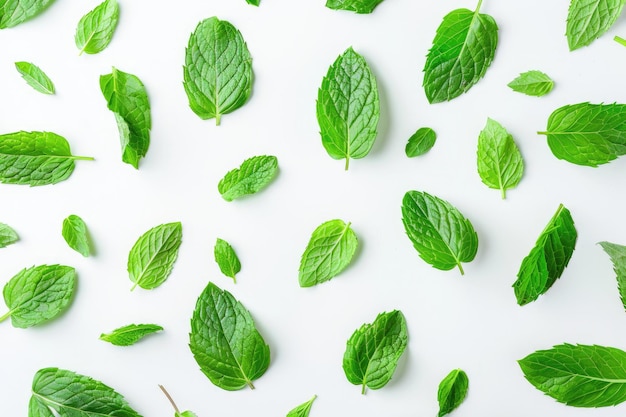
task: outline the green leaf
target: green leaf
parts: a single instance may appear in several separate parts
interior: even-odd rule
[[[78,374],[71,371],[57,368],[46,368],[38,370],[33,379],[31,404],[35,398],[40,407],[46,406],[62,417],[141,417],[136,411],[132,409],[123,396],[110,387],[90,377]],[[33,409],[29,407],[29,417],[49,417],[51,413],[30,414]]]
[[[563,344],[548,350],[539,350],[518,361],[522,371],[527,380],[536,388],[560,402],[574,407],[603,407],[616,405],[626,401],[626,352],[612,347]]]
[[[48,132],[27,132],[18,132],[0,135],[0,182],[8,184],[17,184],[35,186],[54,184],[66,180],[74,170],[74,160],[94,160],[90,157],[76,156],[71,155],[70,147],[66,139],[54,133]]]
[[[78,215],[70,215],[63,221],[62,232],[62,236],[70,247],[85,257],[89,256],[91,252],[87,228],[85,222]]]
[[[101,334],[99,338],[102,340],[117,346],[129,346],[135,344],[146,336],[163,330],[163,327],[153,324],[131,324],[129,325],[118,328],[107,334]]]
[[[426,153],[434,146],[436,139],[436,132],[432,128],[424,127],[417,130],[409,139],[405,149],[406,156],[410,158],[422,155]]]
[[[13,326],[19,328],[27,328],[43,323],[56,317],[68,307],[73,295],[77,277],[75,269],[69,266],[55,265],[41,265],[22,270],[7,282],[3,290],[4,299],[9,311],[0,318],[0,322],[10,317]]]
[[[387,313],[382,313],[377,316],[373,323],[363,325],[353,333],[348,341],[343,360],[343,369],[348,380],[353,384],[362,386],[362,394],[365,394],[366,387],[376,390],[381,388],[389,382],[406,347],[408,339],[406,322],[402,313],[397,310]]]
[[[31,63],[23,61],[15,63],[16,68],[26,82],[35,90],[42,93],[51,95],[55,93],[55,88],[53,83],[47,75],[37,66]]]
[[[182,411],[184,412],[179,412],[175,413],[175,417],[196,417],[198,416],[194,413],[190,411]]]
[[[147,93],[143,84],[138,77],[113,68],[111,74],[100,76],[100,88],[107,102],[107,107],[114,113],[119,132],[122,151],[122,161],[129,164],[138,169],[139,160],[147,154],[150,141],[151,118],[150,109]]]
[[[45,403],[41,401],[35,396],[31,396],[29,403],[28,417],[55,417],[52,412]]]
[[[462,369],[455,369],[448,374],[441,382],[439,385],[437,399],[438,397],[439,408],[438,417],[442,417],[450,413],[458,407],[464,400],[467,394],[469,382],[467,375]]]
[[[431,104],[451,100],[466,92],[484,76],[494,57],[498,41],[498,28],[494,19],[490,15],[478,13],[483,0],[480,0],[475,12],[467,9],[457,9],[445,16],[437,31],[425,63],[423,84],[427,98]]]
[[[191,109],[203,120],[216,118],[216,126],[220,124],[221,116],[232,112],[243,106],[250,96],[252,87],[252,60],[246,44],[240,32],[229,22],[219,20],[216,16],[201,21],[190,37],[185,57],[184,74],[184,87],[188,97]]]
[[[172,269],[178,255],[178,251],[182,241],[182,226],[180,222],[174,222],[157,226],[147,231],[139,238],[130,251],[128,259],[128,269],[130,280],[135,284],[131,289],[132,291],[137,285],[144,289],[153,289],[161,285],[168,277]]]
[[[512,136],[496,121],[488,119],[485,128],[481,131],[478,139],[477,162],[477,166],[478,172],[484,184],[491,188],[501,190],[502,199],[506,199],[506,190],[517,186],[523,175],[524,167],[522,156]]]
[[[478,237],[471,223],[454,207],[450,203],[424,192],[410,191],[404,195],[402,206],[403,223],[407,234],[422,259],[434,267],[441,270],[449,270],[457,266],[463,276],[462,262],[471,262],[477,253],[478,245]]]
[[[214,247],[214,254],[215,260],[219,267],[222,273],[228,277],[232,278],[236,284],[236,274],[240,272],[241,268],[240,262],[234,250],[230,244],[222,239],[218,238]]]
[[[566,34],[570,51],[571,51],[590,44],[606,32],[615,22],[620,15],[625,3],[625,0],[572,0],[569,7],[566,30]]]
[[[246,0],[247,3],[255,6],[259,6],[260,2],[260,0]]]
[[[556,281],[561,276],[569,261],[575,248],[577,237],[577,232],[569,210],[561,204],[548,224],[539,237],[531,252],[523,260],[517,275],[517,279],[513,285],[518,304],[522,306],[536,300],[541,295],[545,293]]]
[[[326,7],[331,9],[338,10],[342,10],[353,11],[360,14],[368,14],[373,12],[373,10],[384,0],[326,0]]]
[[[350,227],[351,223],[347,223],[337,219],[325,222],[315,229],[301,258],[299,273],[299,286],[304,287],[310,287],[327,281],[338,275],[350,264],[358,247],[357,236]]]
[[[348,170],[350,158],[357,159],[365,157],[370,151],[376,139],[380,110],[379,97],[376,80],[365,59],[350,47],[343,54],[339,56],[329,69],[318,92],[317,107],[317,118],[320,128],[322,143],[328,154],[335,159],[346,159],[345,169]]]
[[[617,276],[618,288],[623,307],[626,309],[626,246],[604,241],[599,243],[603,249],[609,256],[613,264],[614,270]]]
[[[507,85],[514,91],[522,93],[531,96],[543,96],[551,92],[554,86],[553,80],[546,74],[540,71],[533,70],[521,73],[521,74]]]
[[[254,390],[252,382],[262,376],[268,368],[270,361],[270,352],[269,348],[256,328],[250,313],[228,292],[219,288],[214,283],[209,283],[197,301],[195,310],[191,321],[190,348],[202,371],[213,384],[225,390],[232,391],[241,389],[247,386]]]
[[[562,159],[575,164],[595,167],[609,162],[626,153],[626,104],[600,104],[580,103],[572,105],[566,105],[554,111],[549,117],[546,131],[537,133],[547,135],[548,144],[552,152],[558,159]]]
[[[4,223],[0,223],[0,248],[3,248],[12,244],[16,243],[19,239],[19,237],[13,228]]]
[[[0,29],[10,28],[29,20],[35,17],[44,11],[55,0],[2,0],[0,3]]]
[[[278,168],[277,158],[273,156],[262,155],[253,157],[245,160],[240,167],[230,171],[218,182],[218,190],[224,199],[229,202],[235,199],[258,192],[269,184],[276,175]]]
[[[286,417],[308,417],[310,412],[310,410],[314,401],[317,397],[315,394],[310,400],[296,407],[290,411],[288,413]]]
[[[77,26],[75,36],[75,43],[81,54],[84,52],[88,54],[96,54],[102,51],[108,46],[111,41],[119,20],[119,6],[116,0],[105,0],[105,1],[83,16],[80,20]]]

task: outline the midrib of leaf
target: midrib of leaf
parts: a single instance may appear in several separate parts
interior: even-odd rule
[[[496,167],[498,178],[499,185],[501,192],[501,196],[503,200],[506,198],[506,190],[504,187],[503,181],[503,177],[500,165],[500,157],[501,159],[500,151],[496,143],[496,154],[497,156]]]
[[[215,91],[214,96],[215,110],[216,126],[219,126],[221,121],[221,114],[219,108],[219,89],[220,91],[218,80],[219,76],[217,68],[217,64],[219,60],[225,51],[226,49],[218,56],[216,53],[215,62],[215,72],[214,70],[215,78]],[[214,31],[213,42],[213,47],[214,51],[218,52],[217,43],[218,45],[217,38],[217,27]],[[218,20],[217,24],[221,23]]]
[[[370,366],[371,366],[373,361],[371,358],[375,357],[380,348],[383,344],[381,339],[381,343],[376,344],[376,347],[372,353],[368,358],[368,364],[365,373],[363,377],[363,381],[361,393],[363,395],[365,395],[367,382],[367,376],[370,370]],[[383,340],[387,340],[387,332],[385,332],[385,337],[384,335]],[[386,322],[389,323],[389,320]]]
[[[581,374],[576,372],[566,371],[571,377],[578,377],[595,381],[603,382],[613,384],[626,384],[626,379],[612,379],[608,378],[594,377],[589,375]],[[545,368],[555,370],[553,371],[563,372],[564,370],[553,366],[549,366],[542,363],[542,367]]]
[[[40,81],[30,74],[24,74],[25,77],[27,77],[27,81],[30,80],[30,82],[31,82],[39,87],[43,90],[52,95],[53,91],[45,85],[40,82]]]
[[[341,232],[339,237],[328,252],[323,256],[321,261],[316,265],[315,271],[318,272],[320,265],[324,262],[330,257],[332,253],[337,247],[343,238],[349,228],[352,222],[348,222],[345,226],[343,230]]]
[[[111,417],[111,414],[106,414],[98,412],[92,411],[85,411],[81,409],[63,404],[49,399],[33,391],[32,390],[32,395],[36,397],[43,402],[46,403],[58,406],[58,407],[73,410],[79,413],[79,414],[88,413],[91,415],[109,417]]]
[[[483,0],[479,0],[479,2],[473,14],[472,19],[468,28],[468,31],[463,42],[462,48],[461,49],[456,60],[455,61],[454,66],[451,68],[450,73],[452,73],[460,64],[460,59],[464,52],[468,44],[467,39],[475,21],[479,14],[479,11]]]
[[[80,56],[84,53],[85,49],[89,46],[89,44],[97,32],[98,31],[94,29],[91,33],[88,38],[85,42],[82,48],[79,52],[79,56]]]
[[[77,160],[86,160],[93,161],[94,157],[79,156],[69,155],[50,155],[48,154],[32,155],[14,154],[0,153],[0,155],[16,156],[17,157],[24,156],[33,158],[42,157],[50,157],[66,159]]]

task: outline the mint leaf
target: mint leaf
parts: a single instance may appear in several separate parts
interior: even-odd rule
[[[566,34],[570,51],[571,51],[590,44],[606,32],[615,22],[620,15],[625,2],[624,0],[572,0],[569,7],[566,30]]]
[[[104,50],[109,44],[112,38],[118,23],[119,17],[119,6],[116,0],[105,0],[105,1],[83,16],[80,20],[77,26],[75,36],[75,43],[81,54],[84,52],[88,54],[96,54]]]
[[[406,156],[410,158],[422,155],[426,153],[434,146],[436,139],[436,132],[432,128],[424,127],[417,130],[409,139],[405,149]]]
[[[31,396],[29,403],[28,417],[55,417],[52,412],[44,402],[40,401],[37,397]]]
[[[464,400],[467,394],[469,382],[467,375],[462,369],[455,369],[448,374],[441,382],[439,385],[437,399],[438,399],[439,407],[438,417],[442,417],[450,413],[458,407]]]
[[[507,85],[514,91],[522,93],[531,96],[543,96],[551,92],[554,86],[553,80],[543,72],[535,70],[530,70],[521,74]]]
[[[355,331],[348,341],[343,360],[343,369],[348,380],[353,384],[362,386],[362,394],[365,394],[366,387],[376,390],[381,388],[389,382],[406,347],[408,339],[406,322],[402,312],[395,310],[391,312],[379,314],[372,324],[365,324]]]
[[[523,175],[524,167],[522,156],[512,136],[496,121],[488,119],[485,128],[481,131],[478,139],[477,162],[477,166],[478,172],[484,184],[491,188],[500,190],[502,199],[506,199],[506,190],[517,186]]]
[[[138,77],[113,68],[111,74],[100,76],[100,88],[107,102],[107,107],[114,113],[120,136],[122,151],[122,160],[138,169],[139,160],[147,154],[150,141],[151,118],[149,101],[144,85]]]
[[[376,6],[377,6],[384,0],[326,0],[326,7],[331,9],[338,10],[342,10],[353,11],[360,14],[367,14],[372,13]]]
[[[54,318],[67,308],[72,298],[77,279],[75,269],[69,266],[55,265],[41,265],[22,270],[7,282],[3,290],[4,299],[9,311],[0,318],[0,322],[10,317],[13,326],[19,328],[31,327],[45,322]]]
[[[350,158],[359,159],[365,157],[370,151],[376,139],[378,122],[380,113],[380,106],[376,80],[365,59],[350,47],[343,54],[339,56],[329,69],[318,92],[317,107],[317,118],[320,128],[322,143],[328,154],[335,159],[346,159],[345,169],[348,170]]]
[[[31,403],[35,400],[40,408],[46,407],[62,417],[141,417],[136,411],[132,409],[123,396],[110,387],[90,377],[78,374],[71,371],[57,368],[46,368],[38,370],[33,378]],[[51,413],[30,414],[33,408],[29,407],[29,417],[49,417]]]
[[[421,258],[434,267],[441,270],[449,270],[457,266],[463,276],[462,262],[471,262],[477,253],[478,245],[478,237],[471,223],[454,207],[450,203],[424,192],[410,191],[404,195],[402,206],[403,223],[407,234]]]
[[[184,74],[184,87],[188,97],[191,109],[203,120],[216,118],[216,125],[220,125],[221,116],[232,112],[243,106],[250,96],[252,87],[252,60],[246,44],[240,32],[229,22],[219,20],[216,16],[201,21],[190,37],[185,57]]]
[[[537,133],[547,135],[548,144],[552,152],[558,159],[562,159],[575,164],[595,167],[609,162],[626,153],[626,104],[600,104],[580,103],[572,105],[566,105],[554,111],[549,117],[546,131]]]
[[[168,278],[178,254],[179,248],[182,242],[182,226],[180,222],[174,222],[160,225],[153,228],[144,233],[137,241],[132,248],[129,254],[128,261],[128,270],[130,279],[134,284],[131,291],[138,286],[144,289],[153,289],[159,286]]]
[[[246,0],[247,3],[255,6],[259,6],[260,2],[260,0]]]
[[[23,78],[32,88],[41,93],[51,95],[55,93],[55,89],[54,85],[48,76],[37,66],[28,62],[21,61],[15,63],[16,68]]]
[[[446,15],[438,28],[425,64],[423,85],[428,100],[431,104],[451,100],[466,92],[484,76],[494,57],[498,41],[498,28],[494,19],[490,15],[478,13],[483,0],[480,0],[475,12],[467,9],[457,9]]]
[[[62,236],[70,247],[85,257],[89,256],[91,251],[89,241],[88,231],[85,222],[78,215],[70,215],[63,221],[62,232]]]
[[[35,17],[45,10],[55,0],[4,0],[0,2],[0,29],[10,28],[29,20]]]
[[[219,288],[214,283],[209,283],[197,301],[191,322],[190,348],[202,371],[213,384],[225,390],[233,391],[241,389],[247,386],[254,390],[253,382],[264,374],[270,364],[270,350],[255,326],[252,317],[245,307],[228,292]]]
[[[27,132],[18,132],[0,135],[0,182],[10,184],[17,184],[35,186],[54,184],[66,180],[74,170],[74,160],[94,160],[90,157],[72,156],[68,143],[66,139],[54,133],[48,132]]]
[[[617,276],[618,288],[623,307],[626,309],[626,246],[620,245],[606,241],[604,242],[599,242],[604,251],[609,255],[613,264],[614,270]]]
[[[273,156],[262,155],[253,157],[245,160],[240,167],[230,171],[218,182],[218,190],[224,199],[229,202],[235,199],[258,192],[269,184],[276,175],[278,168],[277,158]]]
[[[299,273],[299,283],[301,287],[309,287],[329,280],[341,273],[350,263],[358,247],[357,236],[350,227],[351,223],[345,223],[341,220],[330,220],[317,227],[314,231],[301,258]]]
[[[222,273],[228,277],[232,278],[236,284],[236,274],[240,272],[241,268],[240,262],[234,250],[230,244],[222,239],[218,238],[214,247],[214,254],[215,260],[219,267]]]
[[[290,411],[288,413],[286,417],[308,417],[310,412],[310,410],[314,401],[317,397],[315,394],[310,400],[296,407]]]
[[[159,385],[159,387],[167,398],[173,407],[175,411],[175,417],[197,417],[195,413],[188,411],[180,412],[176,404],[173,399],[165,388],[161,385]]]
[[[561,204],[552,218],[539,237],[531,252],[523,260],[517,275],[517,279],[513,285],[518,304],[522,306],[536,300],[539,296],[543,294],[560,278],[574,251],[577,238],[577,232],[569,210]]]
[[[526,378],[534,387],[562,403],[577,407],[603,407],[616,405],[626,401],[626,352],[612,347],[606,347],[594,345],[580,345],[562,344],[547,350],[539,350],[518,361],[520,367]]]
[[[163,330],[163,327],[153,324],[131,324],[116,329],[107,334],[101,334],[99,338],[102,340],[117,346],[129,346],[135,344],[146,336]]]
[[[18,241],[19,237],[13,228],[4,223],[0,223],[0,248],[3,248],[12,244]]]

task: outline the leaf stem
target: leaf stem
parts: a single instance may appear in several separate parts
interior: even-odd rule
[[[80,156],[74,156],[73,159],[76,160],[94,161],[95,159],[94,157]]]
[[[501,188],[501,196],[502,200],[505,200],[506,198],[506,190],[505,188]]]
[[[348,171],[349,167],[349,163],[350,159],[349,157],[346,157],[345,170]]]
[[[479,0],[478,4],[476,8],[475,13],[479,13],[477,12],[479,11],[482,4],[482,1],[484,0]]]
[[[464,272],[461,262],[459,262],[461,261],[457,262],[457,265],[460,272],[463,277],[464,273]]]
[[[168,392],[163,386],[159,384],[158,386],[165,395],[173,407],[176,413],[177,414],[181,413],[180,412],[176,404]]]
[[[221,114],[217,113],[219,114],[216,114],[215,118],[216,122],[216,126],[220,126],[221,118]]]
[[[5,320],[9,317],[10,317],[13,311],[14,310],[9,310],[7,313],[2,316],[0,316],[0,322],[4,321]]]
[[[363,382],[362,387],[361,394],[364,395],[366,394],[366,384],[364,383]]]
[[[251,388],[250,389],[254,390],[255,388],[252,382],[253,381],[248,380],[246,381],[247,385]]]
[[[132,292],[138,285],[138,281],[136,281],[133,286],[132,286],[130,291]]]
[[[626,46],[626,39],[622,38],[618,36],[615,36],[614,38],[614,42],[615,41],[622,45],[622,46]]]
[[[538,131],[537,134],[542,135],[548,135],[549,133],[550,132],[542,131]]]

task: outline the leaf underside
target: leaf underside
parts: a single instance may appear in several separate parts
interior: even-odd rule
[[[47,75],[37,66],[28,62],[21,61],[15,63],[16,68],[28,85],[40,93],[51,95],[55,93],[55,88],[53,83]]]
[[[603,249],[609,256],[613,264],[614,272],[615,270],[618,285],[618,289],[624,310],[626,310],[626,246],[604,241],[599,243]]]
[[[553,80],[545,73],[536,70],[533,70],[522,73],[512,81],[508,85],[512,90],[518,92],[531,96],[541,97],[552,91],[554,84]]]
[[[15,230],[8,225],[0,222],[0,249],[15,243],[19,240],[19,237]]]
[[[164,330],[162,326],[151,324],[131,324],[129,325],[118,328],[107,334],[101,334],[100,339],[117,346],[129,346],[135,344],[148,335]]]

